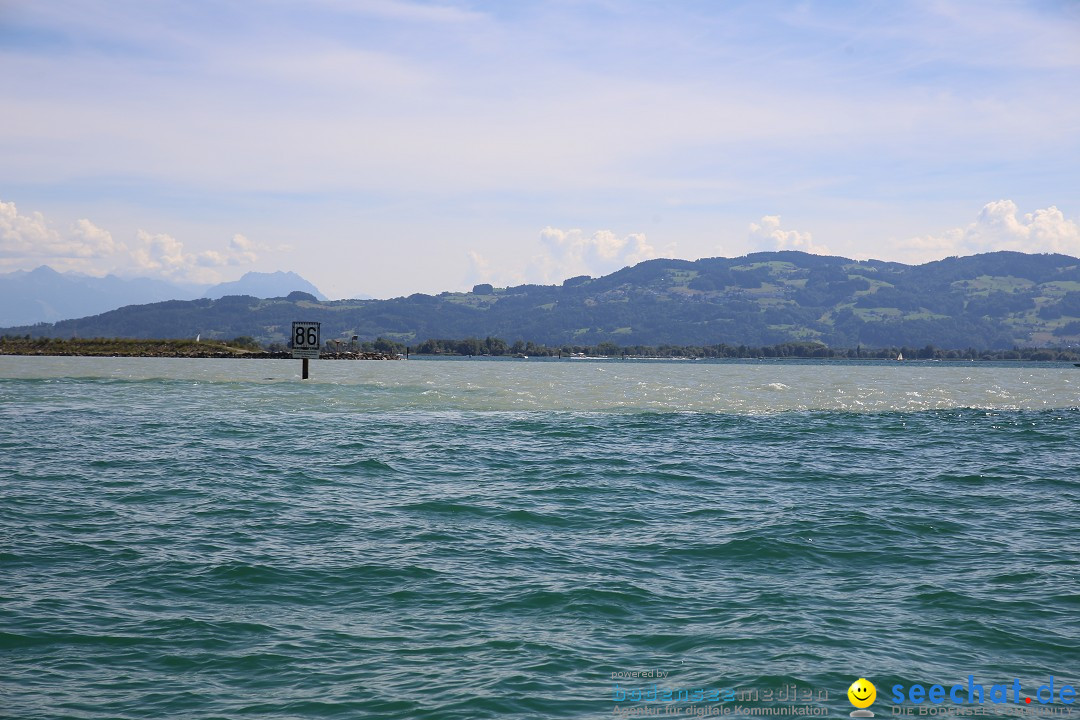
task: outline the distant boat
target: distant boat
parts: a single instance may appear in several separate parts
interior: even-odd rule
[[[528,359],[528,356],[524,354],[520,353],[515,355],[515,358],[522,359]]]
[[[904,359],[902,353],[899,353],[896,359],[898,361],[903,361]]]

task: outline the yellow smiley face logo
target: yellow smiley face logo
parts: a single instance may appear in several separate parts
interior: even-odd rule
[[[863,709],[873,704],[876,698],[876,688],[871,682],[864,678],[860,678],[852,683],[848,690],[848,697],[851,703],[857,708]]]

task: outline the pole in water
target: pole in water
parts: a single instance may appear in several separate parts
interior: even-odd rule
[[[302,358],[302,379],[309,379],[309,358]]]

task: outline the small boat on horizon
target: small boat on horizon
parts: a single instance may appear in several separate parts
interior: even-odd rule
[[[903,361],[904,359],[902,353],[899,353],[896,359],[898,361]]]

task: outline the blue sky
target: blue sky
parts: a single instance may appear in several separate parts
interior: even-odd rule
[[[474,283],[556,282],[570,275],[604,273],[648,257],[696,258],[781,248],[913,262],[997,249],[1080,253],[1080,2],[444,2],[341,0],[188,3],[0,0],[0,53],[6,94],[0,119],[0,272],[49,264],[60,270],[154,276],[194,283],[233,279],[248,270],[295,269],[332,297],[396,295],[468,288]]]

